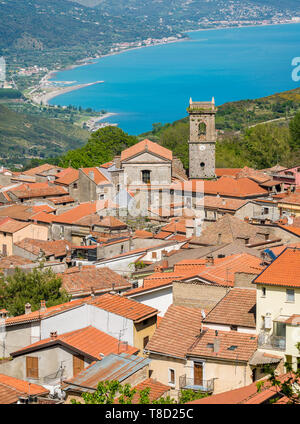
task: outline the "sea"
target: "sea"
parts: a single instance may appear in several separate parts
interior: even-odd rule
[[[153,123],[170,123],[186,116],[190,97],[195,101],[207,101],[214,97],[217,105],[243,99],[252,99],[299,87],[300,83],[291,77],[298,57],[300,62],[300,24],[283,24],[278,25],[245,27],[198,31],[187,33],[190,40],[124,51],[120,54],[110,55],[97,59],[95,63],[59,72],[54,76],[53,81],[75,81],[80,84],[103,80],[104,82],[58,96],[50,100],[50,104],[90,107],[97,111],[105,110],[117,114],[104,121],[115,123],[127,133],[137,135],[151,130]]]

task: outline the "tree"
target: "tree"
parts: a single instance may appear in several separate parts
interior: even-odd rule
[[[295,150],[300,148],[300,112],[298,112],[290,122],[289,127],[290,132],[291,140],[290,144],[292,149]]]
[[[133,397],[137,391],[136,389],[132,388],[130,384],[125,384],[124,386],[119,382],[115,380],[110,381],[108,380],[103,382],[99,382],[96,390],[92,393],[83,393],[82,396],[85,404],[113,404],[117,403],[122,404],[132,404]],[[147,387],[137,393],[139,394],[138,403],[141,404],[177,404],[176,400],[170,396],[162,397],[151,402],[150,397],[150,387]],[[208,394],[198,392],[198,394],[192,390],[182,390],[179,394],[179,404],[185,403],[197,399],[208,396]],[[71,399],[71,404],[81,404],[81,402]]]
[[[24,314],[24,307],[26,303],[31,303],[32,311],[39,310],[41,300],[45,300],[48,307],[67,302],[70,298],[66,291],[61,289],[62,281],[51,269],[44,270],[41,266],[39,269],[35,268],[32,272],[27,273],[17,268],[14,274],[5,278],[1,275],[0,282],[0,308],[4,308],[8,310],[9,314],[13,316]]]
[[[287,160],[290,154],[289,137],[289,133],[288,128],[270,124],[262,124],[245,130],[244,137],[244,148],[246,149],[247,155],[253,167],[260,169],[270,167],[275,164]]]
[[[101,164],[109,161],[113,159],[115,155],[119,155],[124,150],[137,142],[137,138],[134,136],[130,136],[117,127],[112,126],[108,126],[92,133],[86,145],[81,148],[67,152],[61,159],[61,165],[64,167],[71,166],[75,168],[99,166]]]

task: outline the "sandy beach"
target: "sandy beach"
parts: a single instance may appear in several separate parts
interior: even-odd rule
[[[96,81],[96,82],[74,85],[66,87],[46,86],[39,86],[43,93],[38,93],[34,95],[31,96],[31,100],[35,103],[39,104],[48,105],[49,100],[63,94],[83,88],[97,84],[102,83],[104,83],[104,81]],[[47,80],[52,76],[54,71],[52,71],[45,77],[43,82],[46,82],[46,77],[48,77]]]

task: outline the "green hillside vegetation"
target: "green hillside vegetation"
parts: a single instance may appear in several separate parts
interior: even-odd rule
[[[21,99],[23,96],[21,91],[14,89],[7,89],[1,88],[0,91],[0,100],[9,99]]]
[[[267,167],[280,162],[288,166],[296,160],[300,160],[299,143],[292,140],[288,126],[291,119],[300,109],[300,88],[253,100],[245,100],[226,103],[218,107],[218,111],[216,115],[216,127],[218,131],[218,140],[216,148],[216,167],[232,167],[251,166],[259,168]],[[172,150],[174,154],[182,160],[184,167],[188,169],[188,153],[189,121],[187,117],[170,124],[162,125],[158,123],[153,124],[152,132],[141,134],[141,138],[149,138]]]
[[[17,113],[0,104],[0,154],[2,158],[12,161],[18,158],[24,161],[24,157],[45,157],[57,156],[72,148],[82,146],[88,139],[90,133],[76,126],[58,119],[41,118],[41,117]]]
[[[72,150],[63,155],[59,162],[61,166],[66,167],[71,166],[75,168],[98,166],[113,159],[115,155],[119,155],[125,149],[133,145],[137,142],[137,138],[135,136],[131,136],[127,134],[118,127],[109,126],[92,133],[86,145],[79,149]]]

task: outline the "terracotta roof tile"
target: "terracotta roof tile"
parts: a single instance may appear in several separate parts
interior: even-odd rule
[[[241,168],[216,168],[215,171],[217,177],[228,176],[235,176],[243,169]]]
[[[279,386],[273,386],[264,378],[265,382],[259,393],[257,387],[257,382],[252,383],[249,385],[232,390],[217,394],[213,395],[200,399],[195,400],[187,403],[192,404],[261,404],[272,398],[274,396],[279,393]],[[280,381],[284,381],[288,378],[287,374],[277,377]]]
[[[23,171],[22,174],[33,176],[37,174],[41,174],[43,172],[48,171],[52,169],[56,169],[57,167],[54,165],[48,164],[46,163],[34,168],[32,168],[26,171]]]
[[[88,297],[87,298],[81,299],[72,300],[72,301],[46,308],[45,310],[37,310],[33,312],[13,317],[7,318],[5,320],[5,325],[8,326],[17,324],[30,322],[39,321],[44,318],[58,314],[67,310],[72,309],[78,307],[87,302],[92,298]]]
[[[132,399],[132,404],[138,404],[139,402],[140,396],[140,392],[146,388],[150,388],[149,397],[150,403],[160,398],[164,395],[171,390],[171,387],[151,378],[148,378],[140,383],[133,387],[136,391],[136,392]]]
[[[72,224],[79,220],[80,219],[89,215],[95,214],[97,210],[97,202],[89,202],[85,203],[82,203],[79,205],[55,217],[54,222],[64,223],[68,224]]]
[[[55,184],[67,185],[67,186],[73,183],[79,179],[79,171],[76,169],[71,168],[67,168],[60,172],[61,173],[56,174],[57,179],[55,180]]]
[[[44,252],[45,256],[50,256],[54,255],[56,257],[64,256],[68,254],[68,252],[71,248],[71,243],[65,240],[60,240],[50,241],[40,240],[29,238],[25,238],[19,242],[14,243],[16,246],[36,255],[39,255],[40,250]]]
[[[256,290],[250,289],[244,289],[234,288],[228,292],[208,314],[204,320],[203,319],[204,324],[208,323],[243,326],[255,328],[256,326],[255,314],[256,306]]]
[[[119,295],[107,293],[91,300],[89,303],[95,306],[110,312],[124,317],[133,321],[137,321],[145,319],[150,316],[157,315],[158,310],[149,306],[143,304]]]
[[[135,232],[135,236],[139,238],[153,238],[153,234],[151,232],[144,230],[136,230]]]
[[[54,218],[56,217],[56,215],[49,213],[44,212],[41,212],[31,215],[30,220],[34,222],[36,221],[37,222],[49,223],[49,224],[53,222]]]
[[[150,351],[165,354],[169,356],[174,356],[180,358],[185,358],[185,355],[188,349],[195,340],[195,337],[199,334],[202,320],[201,309],[174,305],[171,305],[162,319],[159,326],[145,348]]]
[[[46,395],[50,392],[42,386],[32,383],[13,377],[8,376],[0,373],[0,404],[9,404],[16,403],[19,399],[19,397],[27,397],[28,395],[32,395],[36,396],[41,395]]]
[[[190,356],[197,356],[221,359],[225,359],[237,361],[249,361],[253,355],[257,348],[257,336],[253,334],[237,332],[238,331],[222,331],[218,330],[218,334],[216,337],[216,330],[205,328],[204,327],[202,332],[197,339],[197,341],[188,349],[187,354]],[[211,347],[217,339],[219,343],[219,348],[217,352]]]
[[[27,199],[37,197],[46,197],[64,195],[68,194],[68,191],[63,187],[57,186],[50,183],[46,182],[44,183],[40,183],[24,184],[14,189],[10,189],[8,193],[12,193],[15,196],[20,199]]]
[[[114,289],[117,290],[121,288],[131,288],[131,284],[124,278],[109,268],[106,267],[96,268],[96,266],[84,266],[80,269],[77,267],[68,268],[63,274],[59,274],[62,278],[62,287],[70,294],[80,294],[85,293],[90,294],[92,289],[95,293],[103,291],[108,291],[112,289],[112,285],[114,284]]]
[[[255,284],[259,284],[280,286],[293,287],[300,287],[300,249],[294,248],[286,248],[253,282]]]
[[[116,228],[123,227],[127,228],[127,224],[126,224],[120,220],[112,216],[107,216],[100,220],[98,221],[96,225],[101,227],[112,228]]]
[[[9,218],[7,218],[4,222],[0,223],[0,232],[13,233],[14,233],[30,225],[30,223],[26,222],[22,222]]]
[[[36,214],[38,212],[35,206],[16,204],[16,205],[9,206],[0,208],[0,217],[10,217],[10,218],[22,221],[28,221],[32,215]]]
[[[147,139],[146,139],[122,151],[121,156],[121,161],[123,161],[127,159],[145,151],[148,151],[162,157],[171,161],[173,157],[172,153],[170,150],[163,147],[158,144],[151,141]]]
[[[12,267],[15,268],[19,266],[31,264],[34,263],[30,260],[17,255],[11,255],[9,256],[0,258],[0,269],[7,269]]]
[[[50,197],[47,199],[56,205],[57,204],[71,203],[75,202],[74,198],[69,195],[64,195],[66,196],[54,197]]]
[[[293,193],[289,195],[288,195],[281,201],[278,202],[282,204],[300,205],[300,191],[297,191]]]
[[[76,349],[98,360],[102,359],[101,353],[103,353],[105,357],[111,353],[118,353],[120,349],[120,345],[119,340],[99,330],[92,326],[90,326],[60,335],[58,334],[56,339],[47,338],[25,347],[20,350],[11,353],[12,357],[18,356],[24,353],[38,349],[45,346],[51,346],[63,343],[63,345],[67,345]],[[127,352],[130,354],[138,353],[138,349],[129,345]]]
[[[233,197],[241,198],[245,198],[268,194],[268,191],[260,187],[260,185],[248,178],[242,178],[236,179],[229,177],[224,176],[216,181],[211,181],[191,180],[187,182],[183,182],[175,184],[172,184],[171,188],[177,190],[182,190],[196,192],[202,194],[208,194]]]
[[[292,233],[295,235],[300,237],[300,227],[296,227],[291,225],[282,225],[278,224],[278,228],[279,227]]]
[[[92,167],[90,168],[81,168],[80,171],[81,171],[90,178],[98,185],[100,185],[106,184],[104,185],[111,184],[111,183],[100,170],[100,169],[96,167]],[[93,177],[93,178],[90,177],[94,176]]]

